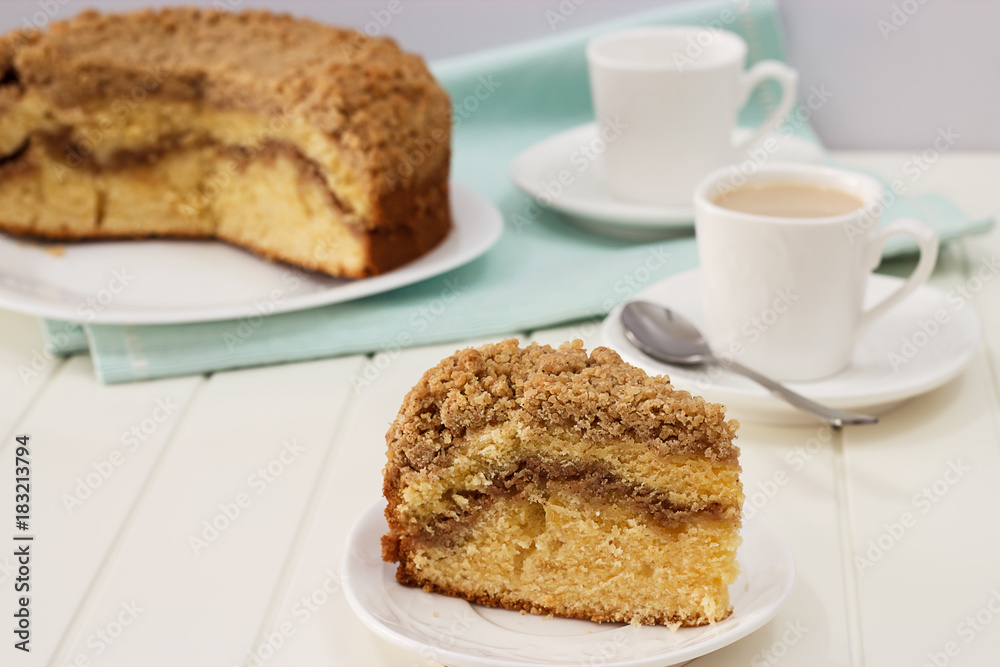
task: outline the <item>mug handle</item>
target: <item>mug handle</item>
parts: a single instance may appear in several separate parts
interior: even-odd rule
[[[876,232],[868,241],[866,268],[870,273],[881,263],[883,247],[888,238],[900,234],[909,236],[917,242],[920,254],[917,266],[903,285],[876,305],[861,314],[858,331],[862,330],[911,293],[929,278],[935,266],[938,254],[939,240],[936,232],[920,221],[910,218],[902,218],[895,220]]]
[[[775,80],[781,85],[782,99],[765,121],[756,127],[749,137],[739,142],[734,142],[734,148],[737,154],[741,154],[765,134],[778,126],[792,109],[796,99],[798,75],[796,70],[779,61],[767,60],[757,63],[748,70],[742,73],[740,82],[741,88],[740,110],[745,106],[754,90],[764,81]]]

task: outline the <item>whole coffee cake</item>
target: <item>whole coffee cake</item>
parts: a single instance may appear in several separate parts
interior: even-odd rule
[[[86,11],[68,21],[53,23],[46,31],[20,30],[0,36],[0,230],[58,240],[158,237],[218,238],[267,257],[337,276],[361,277],[387,271],[428,251],[447,235],[451,223],[448,195],[451,101],[417,55],[403,53],[393,41],[260,10],[237,13],[183,7],[118,14]]]

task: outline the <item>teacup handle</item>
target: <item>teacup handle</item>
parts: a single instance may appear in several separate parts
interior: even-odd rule
[[[893,221],[878,231],[869,239],[866,260],[866,270],[873,271],[881,263],[884,244],[888,238],[900,234],[909,236],[917,242],[920,254],[917,266],[903,285],[879,303],[862,313],[859,322],[859,330],[864,329],[921,285],[927,281],[934,269],[938,254],[939,240],[936,232],[920,221],[910,218],[901,218]]]
[[[742,74],[740,82],[741,87],[740,110],[745,106],[754,90],[764,81],[775,80],[781,85],[782,99],[765,121],[756,127],[749,137],[739,142],[734,142],[734,148],[739,157],[747,149],[754,144],[766,133],[777,127],[792,109],[796,100],[798,75],[796,70],[779,61],[767,60],[757,63]]]

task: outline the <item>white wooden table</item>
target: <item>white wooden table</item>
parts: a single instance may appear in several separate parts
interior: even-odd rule
[[[346,533],[362,510],[380,497],[385,432],[403,397],[424,370],[460,346],[454,344],[404,351],[359,392],[349,380],[372,361],[362,356],[115,386],[99,385],[86,356],[46,360],[36,319],[0,310],[0,516],[9,517],[0,539],[0,665],[213,666],[430,665],[429,659],[396,649],[372,634],[353,616],[342,594],[338,573]],[[756,633],[692,664],[704,665],[990,666],[1000,664],[1000,439],[997,378],[1000,371],[1000,279],[984,282],[972,301],[984,326],[983,343],[967,373],[945,386],[887,413],[879,425],[836,432],[821,448],[804,449],[820,429],[744,424],[739,437],[747,492],[779,479],[763,508],[780,527],[793,547],[799,570],[794,592],[775,620]],[[951,197],[971,216],[1000,216],[1000,154],[945,154],[912,184],[912,191],[933,190]],[[14,437],[30,434],[32,468],[31,653],[14,650]],[[943,253],[932,283],[947,289],[970,280],[985,259],[1000,256],[1000,233],[954,243]],[[841,153],[840,161],[911,181],[903,170],[910,153]],[[595,325],[583,323],[554,330],[512,333],[550,343],[582,336],[589,347],[601,342]],[[41,373],[24,379],[18,369],[34,360]],[[251,650],[269,659],[247,662]]]

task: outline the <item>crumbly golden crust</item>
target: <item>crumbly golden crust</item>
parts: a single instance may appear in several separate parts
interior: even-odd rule
[[[150,78],[159,83],[149,94],[201,103],[213,107],[299,117],[336,139],[345,149],[363,157],[358,167],[380,177],[371,180],[380,191],[390,191],[411,177],[421,181],[422,165],[433,171],[427,143],[447,146],[450,129],[450,100],[418,55],[403,53],[392,40],[262,11],[224,12],[211,9],[167,8],[130,13],[114,14],[85,11],[70,20],[52,23],[47,32],[20,30],[0,36],[0,81],[38,91],[60,107],[86,106],[90,100],[127,98],[135,89],[149,90]],[[3,97],[15,94],[11,85],[0,98],[0,114],[4,106]]]
[[[468,595],[453,588],[425,582],[409,571],[400,568],[401,574],[397,574],[397,580],[404,585],[421,588],[425,591],[467,600],[478,604],[538,615],[552,614],[567,618],[574,618],[602,623],[610,622],[693,627],[708,625],[728,618],[733,613],[733,607],[728,607],[717,619],[700,618],[694,619],[677,615],[653,615],[637,617],[623,612],[612,613],[594,608],[574,608],[549,606],[506,599],[484,593],[479,595]]]
[[[367,263],[368,271],[366,275],[375,275],[400,266],[430,251],[446,237],[452,225],[450,210],[448,173],[449,166],[447,158],[435,172],[430,173],[424,181],[409,183],[379,200],[373,212],[371,229],[364,232],[368,248]]]
[[[408,394],[386,437],[388,446],[387,481],[396,478],[399,468],[418,469],[446,462],[449,445],[469,431],[505,421],[516,411],[523,420],[571,428],[588,438],[599,440],[627,437],[642,441],[663,454],[697,455],[721,462],[735,462],[740,450],[731,442],[739,423],[725,420],[725,408],[673,387],[666,376],[651,376],[622,360],[613,350],[599,346],[588,356],[579,340],[554,348],[532,344],[522,349],[514,339],[509,339],[497,344],[460,350],[428,371]]]

